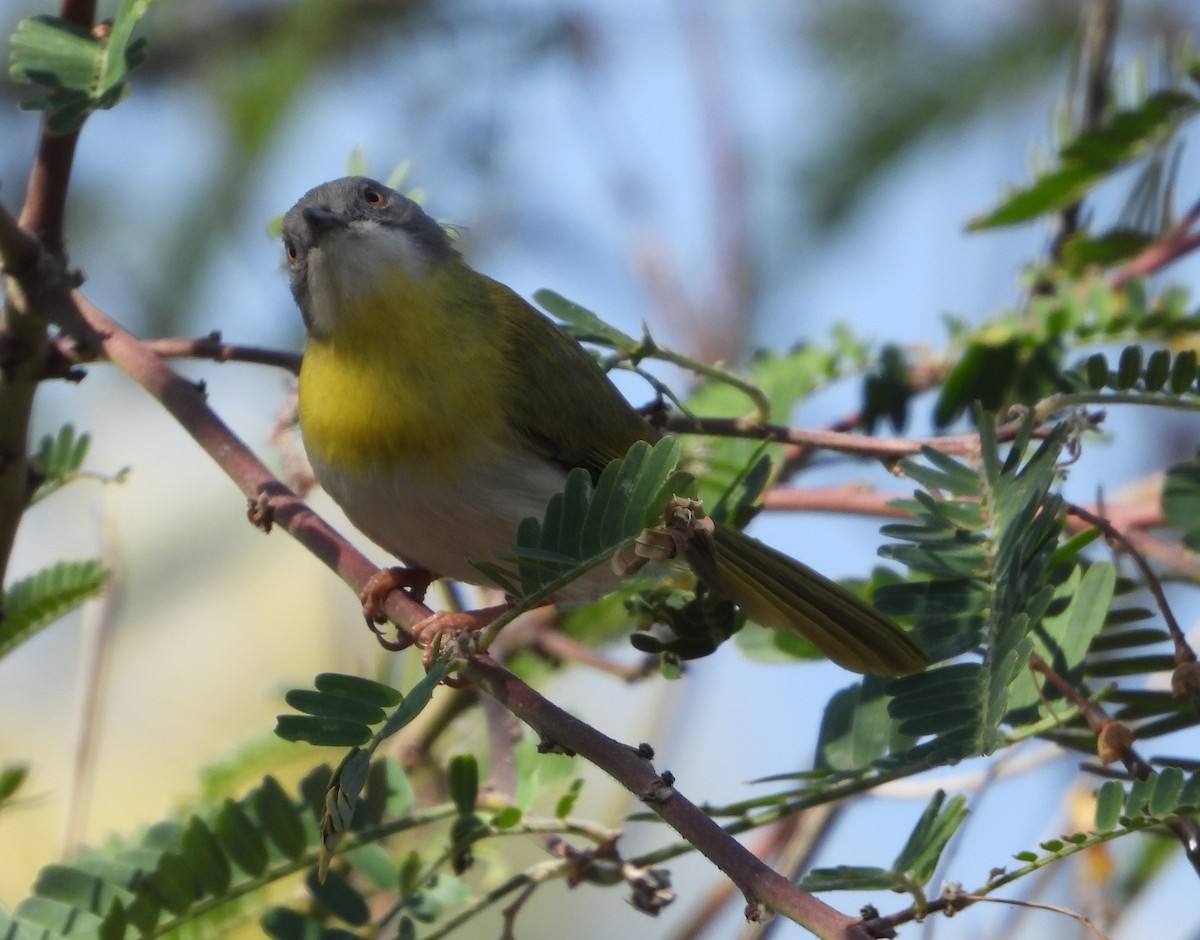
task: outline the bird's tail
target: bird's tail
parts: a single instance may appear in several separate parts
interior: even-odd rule
[[[900,627],[859,597],[814,570],[744,534],[718,525],[713,532],[711,565],[715,566],[715,579],[707,563],[694,564],[698,575],[726,594],[750,620],[770,628],[796,631],[841,667],[857,672],[889,676],[907,675],[923,670],[927,664],[926,654]]]

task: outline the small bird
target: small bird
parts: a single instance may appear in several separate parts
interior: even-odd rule
[[[308,332],[299,383],[299,424],[316,479],[367,537],[412,567],[472,584],[487,581],[469,562],[512,550],[521,519],[541,516],[571,469],[583,467],[594,477],[639,441],[656,442],[661,435],[630,406],[583,347],[509,288],[467,266],[444,229],[412,200],[372,179],[346,176],[309,190],[285,215],[282,232],[293,294]],[[925,668],[925,654],[898,626],[855,595],[806,566],[733,529],[716,525],[711,538],[716,567],[706,586],[733,601],[752,620],[770,628],[796,631],[845,669],[902,676]],[[616,586],[614,576],[587,575],[555,597],[559,601],[593,600]]]

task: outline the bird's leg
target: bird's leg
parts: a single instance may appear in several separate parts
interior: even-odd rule
[[[387,618],[384,612],[387,597],[393,590],[405,589],[416,602],[421,603],[430,584],[437,576],[428,570],[420,567],[392,567],[378,570],[369,577],[360,594],[364,617],[374,630],[374,624],[385,623]]]

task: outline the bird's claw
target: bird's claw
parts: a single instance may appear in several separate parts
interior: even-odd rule
[[[388,620],[385,612],[387,597],[393,591],[399,589],[407,591],[414,601],[419,603],[423,602],[427,589],[436,576],[426,569],[415,567],[393,567],[378,570],[369,577],[360,594],[364,616],[369,625],[384,623]]]
[[[443,656],[459,659],[465,658],[478,650],[476,643],[479,633],[507,609],[508,605],[476,611],[453,612],[445,611],[435,613],[416,624],[411,630],[415,644],[422,648],[422,662],[427,672],[436,659]],[[444,684],[453,688],[464,688],[470,683],[462,676],[451,674],[444,680]]]

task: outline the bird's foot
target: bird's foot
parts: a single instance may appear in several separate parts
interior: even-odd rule
[[[437,612],[416,624],[411,630],[415,643],[423,649],[422,658],[423,665],[427,672],[436,658],[447,654],[452,657],[465,657],[475,651],[475,642],[480,631],[488,626],[509,609],[510,605],[506,604],[475,611],[454,612],[446,611]],[[467,685],[467,680],[452,674],[443,682],[453,688],[461,688]]]
[[[360,596],[364,616],[369,624],[373,625],[386,622],[387,618],[385,611],[387,597],[393,591],[399,589],[406,590],[415,602],[422,603],[430,583],[437,577],[431,571],[417,567],[393,567],[378,570],[368,579],[361,592]]]

